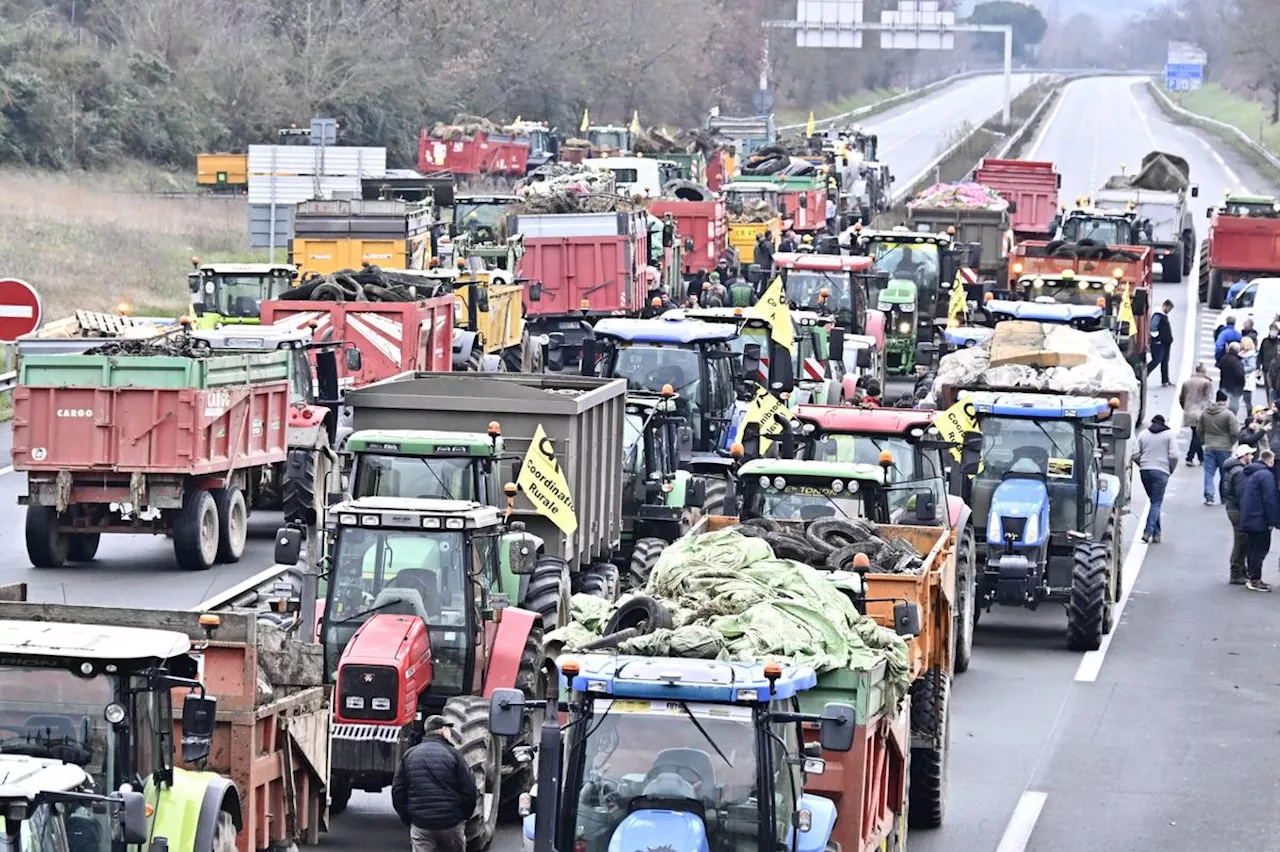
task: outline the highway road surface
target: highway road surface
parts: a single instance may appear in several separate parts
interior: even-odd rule
[[[1139,486],[1126,525],[1126,591],[1116,629],[1100,651],[1082,655],[1065,649],[1065,614],[1051,605],[1034,612],[999,607],[981,619],[971,670],[954,682],[949,808],[943,828],[910,835],[911,852],[1018,852],[1280,850],[1280,826],[1271,797],[1280,782],[1277,756],[1280,677],[1271,671],[1280,659],[1280,595],[1255,594],[1226,584],[1230,531],[1222,509],[1201,504],[1201,467],[1176,472],[1166,498],[1163,543],[1144,545],[1136,536],[1148,506]],[[1204,233],[1203,210],[1228,188],[1272,193],[1275,189],[1209,138],[1167,121],[1135,79],[1097,78],[1073,82],[1026,155],[1058,163],[1066,199],[1092,191],[1123,162],[1133,168],[1152,147],[1185,156],[1201,189],[1196,226]],[[39,571],[27,566],[18,498],[25,486],[21,475],[0,468],[0,533],[0,582],[27,581],[36,599],[185,608],[269,565],[274,516],[256,519],[254,538],[243,562],[200,574],[174,570],[169,542],[159,537],[105,537],[93,566]],[[883,155],[902,181],[936,156],[944,139],[963,121],[981,121],[1000,107],[1000,78],[968,81],[866,122],[880,136]],[[407,833],[391,812],[386,796],[356,793],[322,845],[334,850],[409,849]],[[1171,361],[1177,382],[1205,352],[1212,316],[1195,305],[1194,275],[1182,284],[1157,284],[1155,302],[1172,299],[1177,337]],[[1175,389],[1155,388],[1149,409],[1179,423]],[[520,849],[518,828],[507,826],[493,847],[498,852]],[[0,458],[7,458],[9,435],[0,430]],[[1278,562],[1272,556],[1265,571],[1274,576]]]

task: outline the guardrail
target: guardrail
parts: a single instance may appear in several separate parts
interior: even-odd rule
[[[12,344],[0,344],[0,372],[0,388],[0,394],[12,391],[17,384],[16,355],[16,346]]]
[[[1200,125],[1227,135],[1233,136],[1280,173],[1280,157],[1253,139],[1245,132],[1236,126],[1200,115],[1179,106],[1153,81],[1149,81],[1148,85],[1154,96],[1163,101],[1169,111],[1190,123]]]

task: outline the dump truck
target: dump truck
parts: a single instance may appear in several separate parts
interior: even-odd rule
[[[299,203],[295,209],[292,236],[288,244],[288,262],[297,267],[303,279],[347,269],[359,269],[366,264],[390,269],[424,269],[435,252],[433,239],[434,209],[431,204],[411,203],[395,200],[316,200]]]
[[[458,128],[447,137],[434,135],[425,127],[420,133],[418,148],[418,172],[425,174],[448,171],[464,181],[472,181],[485,177],[519,178],[527,174],[532,142],[529,137],[513,133],[475,129],[468,131]]]
[[[1220,206],[1208,208],[1210,222],[1208,234],[1200,244],[1199,299],[1214,309],[1222,308],[1231,285],[1241,278],[1272,277],[1280,274],[1280,199],[1266,196],[1228,195]]]
[[[506,221],[506,234],[523,234],[526,249],[518,264],[518,277],[540,283],[540,287],[529,289],[526,320],[532,335],[559,335],[558,341],[568,360],[576,360],[594,322],[604,316],[637,315],[646,304],[647,290],[643,272],[649,256],[649,226],[644,211],[597,213],[543,214],[511,214]]]
[[[1199,187],[1189,182],[1189,164],[1182,157],[1153,150],[1144,157],[1139,171],[1133,175],[1114,175],[1095,193],[1094,200],[1102,205],[1135,210],[1141,222],[1141,241],[1135,245],[1150,246],[1153,250],[1156,272],[1164,282],[1180,282],[1190,271],[1194,261],[1197,244],[1194,219],[1188,200],[1199,197]]]
[[[1061,177],[1052,162],[983,158],[975,172],[976,182],[996,192],[1009,203],[1010,224],[1016,241],[1031,239],[1046,240],[1051,239],[1057,227],[1059,191],[1061,187]]]
[[[193,258],[193,271],[188,274],[188,288],[195,327],[216,329],[226,325],[251,325],[260,323],[260,306],[263,301],[276,299],[293,287],[298,277],[298,269],[287,264],[201,264],[197,258]]]
[[[815,174],[802,176],[762,175],[740,175],[721,192],[735,205],[744,204],[753,196],[753,187],[767,186],[774,187],[773,191],[765,190],[764,199],[783,220],[783,228],[792,230],[799,234],[813,233],[826,227],[826,206],[828,198],[828,190],[825,176]]]
[[[1003,282],[1007,276],[1010,251],[1014,243],[1010,208],[1007,201],[992,190],[970,184],[932,186],[907,204],[907,226],[909,230],[924,233],[949,233],[955,244],[979,247],[976,260],[970,255],[965,265],[976,270],[979,282]],[[977,190],[966,196],[965,189]]]
[[[248,155],[244,153],[206,153],[197,155],[196,183],[198,187],[205,188],[218,192],[246,192],[248,185]]]
[[[155,818],[147,818],[148,841],[166,837],[169,848],[186,852],[250,852],[319,842],[328,782],[329,715],[319,647],[298,642],[247,613],[208,613],[26,602],[25,587],[17,583],[0,596],[0,708],[12,724],[31,731],[22,753],[53,758],[85,770],[99,791],[140,783]],[[108,839],[107,815],[90,812],[72,816],[86,830]],[[151,737],[130,735],[146,720]],[[108,742],[105,755],[94,747]]]
[[[103,533],[150,533],[171,535],[177,564],[189,570],[205,570],[217,562],[236,561],[244,549],[245,519],[255,491],[288,456],[288,431],[291,425],[290,356],[288,351],[202,357],[197,353],[128,355],[28,354],[21,359],[14,396],[13,465],[27,475],[27,494],[18,498],[26,508],[26,547],[35,567],[60,567],[65,561],[92,562]]]

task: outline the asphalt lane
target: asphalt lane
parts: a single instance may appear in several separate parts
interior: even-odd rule
[[[1065,616],[1059,606],[1028,612],[1000,607],[985,615],[977,632],[972,668],[955,683],[948,814],[944,828],[913,833],[908,847],[915,852],[958,849],[1050,852],[1092,850],[1280,849],[1280,828],[1266,795],[1280,779],[1273,762],[1277,678],[1267,670],[1278,639],[1271,598],[1226,585],[1225,557],[1231,542],[1222,508],[1201,505],[1201,468],[1182,469],[1173,477],[1165,503],[1163,543],[1146,546],[1135,540],[1148,505],[1140,487],[1125,523],[1126,583],[1130,590],[1116,629],[1103,651],[1081,656],[1064,649]],[[1072,83],[1029,158],[1055,161],[1063,177],[1063,199],[1092,192],[1124,162],[1133,167],[1153,148],[1185,156],[1202,193],[1196,204],[1198,235],[1207,227],[1202,211],[1228,188],[1267,191],[1265,182],[1230,155],[1213,152],[1212,140],[1167,121],[1141,86],[1126,78],[1099,78]],[[1154,302],[1174,300],[1175,345],[1171,360],[1175,383],[1204,352],[1207,319],[1188,283],[1156,285]],[[1179,424],[1175,389],[1152,389],[1149,409]]]

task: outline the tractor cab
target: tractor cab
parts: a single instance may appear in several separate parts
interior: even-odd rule
[[[1067,242],[1091,241],[1096,244],[1107,245],[1137,246],[1145,244],[1144,234],[1149,233],[1151,226],[1149,222],[1139,218],[1136,208],[1131,205],[1129,209],[1098,208],[1092,205],[1089,199],[1082,199],[1077,207],[1064,213],[1060,219],[1054,239]]]
[[[886,481],[890,483],[945,479],[946,466],[936,433],[931,430],[935,412],[915,409],[866,409],[842,406],[806,405],[796,409],[795,418],[800,425],[799,434],[798,457],[808,460],[861,465],[881,465],[888,460],[885,470]]]
[[[198,259],[193,259],[194,270],[188,275],[191,308],[198,328],[219,328],[224,325],[260,324],[260,306],[263,301],[278,299],[295,285],[298,273],[296,267],[283,264],[199,264]]]
[[[1275,197],[1237,194],[1227,194],[1221,204],[1215,207],[1209,207],[1206,212],[1207,217],[1211,219],[1215,216],[1241,218],[1256,218],[1271,219],[1280,218],[1280,200]]]
[[[4,852],[81,852],[102,835],[125,844],[146,844],[149,838],[145,797],[140,791],[114,792],[108,795],[97,794],[92,780],[84,770],[74,763],[7,753],[0,754],[0,812],[5,815],[4,833],[0,837],[0,849]]]
[[[740,215],[755,213],[766,215],[780,215],[781,205],[781,188],[779,184],[765,182],[735,181],[724,185],[721,190],[721,194],[725,200],[727,209],[731,214]]]
[[[536,810],[524,818],[525,848],[543,852],[559,849],[596,852],[619,849],[730,850],[737,852],[819,852],[829,846],[837,805],[830,799],[803,792],[807,776],[825,772],[824,751],[840,755],[851,751],[856,722],[853,705],[827,702],[818,714],[802,712],[805,692],[819,687],[813,668],[778,664],[586,654],[560,658],[561,687],[567,718],[562,724],[550,701],[543,715]],[[496,691],[490,705],[490,728],[497,733],[519,733],[530,708],[517,690]],[[807,746],[805,724],[817,729],[817,742]]]
[[[424,430],[363,430],[351,433],[343,447],[351,460],[347,479],[351,498],[429,499],[474,502],[497,507],[503,504],[500,460],[505,456],[499,424],[494,421],[489,434]]]
[[[659,396],[629,395],[625,404],[623,442],[623,527],[632,542],[642,538],[658,538],[665,542],[673,541],[688,529],[689,509],[702,509],[706,494],[705,480],[692,475],[686,468],[691,460],[692,429],[678,413],[677,401],[673,388],[665,388]]]
[[[867,334],[868,284],[866,273],[872,265],[868,258],[845,255],[834,255],[781,252],[774,255],[774,269],[783,279],[786,298],[792,310],[813,311],[834,316],[836,323],[850,335]]]
[[[453,252],[456,257],[459,238],[466,236],[471,245],[501,246],[506,238],[505,219],[510,209],[521,201],[520,196],[505,194],[456,194],[454,200],[451,224],[449,230],[454,247]]]

